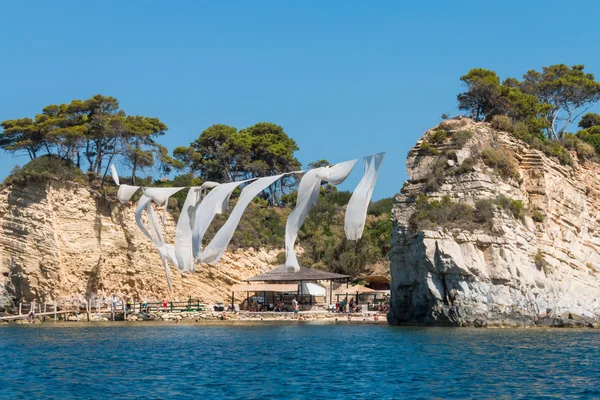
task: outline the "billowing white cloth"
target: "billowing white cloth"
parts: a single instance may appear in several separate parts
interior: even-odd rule
[[[153,200],[156,204],[161,205],[165,204],[169,197],[181,190],[185,189],[185,187],[158,187],[154,188],[144,188],[143,190],[145,195]]]
[[[110,170],[111,168],[111,174],[114,181],[117,186],[121,185],[120,184],[119,177],[115,167],[114,164],[111,164]]]
[[[279,179],[285,174],[275,176],[263,177],[251,183],[243,189],[237,203],[228,219],[221,229],[217,233],[213,239],[202,253],[201,258],[201,262],[213,265],[219,261],[226,249],[232,237],[234,232],[238,225],[243,213],[253,198]]]
[[[385,153],[378,153],[364,158],[364,175],[354,191],[350,199],[346,210],[345,219],[345,229],[346,237],[350,240],[359,240],[362,236],[365,224],[367,211],[372,195],[372,194]]]
[[[352,160],[336,164],[331,167],[322,167],[309,170],[302,178],[299,185],[296,206],[290,214],[286,223],[285,241],[286,251],[286,266],[291,268],[295,271],[299,271],[300,268],[294,248],[294,245],[300,228],[308,215],[311,207],[317,203],[321,184],[323,180],[336,184],[342,183],[351,172],[357,160]]]
[[[196,209],[200,200],[200,193],[201,189],[197,187],[191,187],[189,191],[183,206],[177,223],[175,239],[175,252],[179,269],[188,272],[193,272],[194,268],[194,261],[192,253],[192,223],[195,219],[195,215]]]
[[[151,203],[152,199],[144,195],[142,195],[138,202],[138,205],[136,211],[136,222],[138,226],[145,235],[152,240],[160,255],[162,260],[170,290],[172,290],[171,272],[166,260],[168,260],[175,265],[177,265],[177,261],[175,257],[174,247],[165,243],[161,228]],[[142,221],[142,214],[145,209],[148,216],[148,224],[152,233],[148,232]]]
[[[214,186],[213,190],[207,195],[198,206],[195,213],[195,217],[193,222],[192,245],[192,251],[194,259],[200,261],[201,255],[201,248],[203,237],[214,218],[216,214],[222,214],[227,210],[229,199],[233,191],[241,184],[249,181],[248,179],[243,181],[232,182]]]
[[[123,184],[121,185],[120,185],[118,190],[117,195],[118,200],[122,203],[124,203],[130,200],[133,195],[140,187],[138,186],[132,186],[124,184]]]

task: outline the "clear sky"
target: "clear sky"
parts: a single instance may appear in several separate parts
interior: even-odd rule
[[[170,129],[161,142],[169,148],[189,144],[205,128],[218,122],[242,128],[263,120],[278,123],[297,142],[301,150],[296,154],[303,164],[326,157],[332,163],[387,150],[374,198],[394,195],[407,179],[404,162],[407,152],[428,128],[438,123],[443,112],[456,114],[456,96],[462,89],[459,77],[475,66],[496,70],[502,79],[550,64],[586,64],[586,70],[600,76],[600,64],[598,15],[600,8],[598,1],[567,2],[563,1],[278,1],[46,1],[0,2],[0,120],[36,115],[45,105],[85,99],[99,93],[116,97],[126,113],[159,117]],[[4,152],[0,156],[0,178],[4,178],[14,165],[27,163],[26,157],[13,158]],[[352,189],[360,178],[354,174],[342,188]]]

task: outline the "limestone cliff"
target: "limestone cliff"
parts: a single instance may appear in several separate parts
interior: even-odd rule
[[[174,293],[169,294],[162,265],[157,252],[149,240],[140,231],[134,221],[135,206],[108,200],[92,190],[81,185],[50,181],[17,186],[9,186],[0,190],[0,309],[10,307],[15,299],[57,301],[69,301],[92,297],[107,298],[115,294],[121,297],[140,299],[186,299],[191,296],[209,303],[228,299],[230,286],[250,276],[264,272],[274,266],[269,265],[279,251],[247,250],[227,253],[217,267],[201,265],[194,274],[183,274],[172,268]],[[173,220],[169,218],[165,227],[167,237],[173,237],[175,226]]]
[[[476,123],[464,117],[442,122],[447,135],[435,138],[435,129],[429,130],[409,153],[406,163],[409,179],[395,198],[393,213],[394,228],[390,255],[392,283],[391,311],[388,318],[391,323],[424,323],[466,325],[569,325],[581,320],[583,325],[592,324],[600,315],[600,180],[600,165],[590,162],[574,162],[573,166],[567,166],[518,140],[511,134],[494,130],[486,123]],[[525,217],[519,220],[497,206],[493,210],[492,229],[454,226],[416,231],[409,220],[415,209],[417,196],[425,192],[433,200],[448,196],[454,201],[474,206],[477,200],[496,198],[500,195],[524,202]],[[514,157],[520,177],[502,178],[478,156],[486,148],[506,149]],[[467,140],[457,146],[452,136],[460,132],[470,132]],[[429,183],[435,174],[442,175],[433,189]],[[470,156],[469,168],[459,169]],[[441,168],[439,160],[443,154],[445,158]],[[532,218],[535,209],[538,217]]]

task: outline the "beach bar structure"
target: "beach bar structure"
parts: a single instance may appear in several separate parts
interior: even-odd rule
[[[351,276],[324,271],[316,269],[302,268],[296,273],[292,269],[285,266],[282,266],[259,275],[246,279],[246,284],[235,285],[235,291],[258,292],[269,292],[292,293],[296,294],[302,308],[304,304],[302,300],[304,295],[311,295],[326,295],[324,288],[319,282],[329,282],[329,292],[328,294],[330,305],[333,301],[333,282],[347,283],[351,280]],[[277,290],[277,285],[285,285],[288,290]],[[232,304],[234,301],[234,293],[232,293]],[[251,290],[253,288],[260,290]]]

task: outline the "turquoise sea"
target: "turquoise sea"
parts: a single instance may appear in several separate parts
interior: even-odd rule
[[[600,398],[600,330],[505,330],[450,328],[398,328],[385,325],[318,325],[306,323],[279,325],[165,325],[115,323],[111,325],[52,323],[39,325],[0,325],[0,368],[2,372],[0,398],[29,399],[193,398],[280,399],[343,399],[516,398]]]

